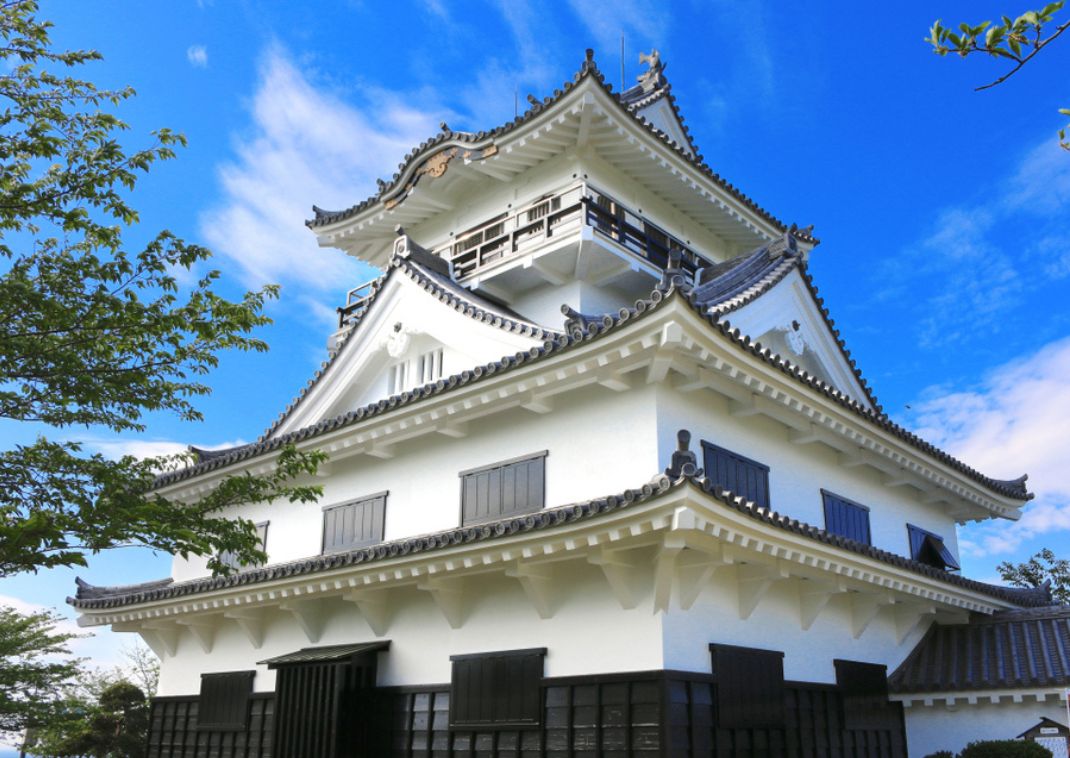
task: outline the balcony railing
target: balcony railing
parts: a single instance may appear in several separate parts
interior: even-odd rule
[[[582,218],[583,186],[578,186],[560,193],[544,197],[518,210],[498,216],[461,235],[450,244],[434,252],[452,261],[454,277],[459,280],[480,272],[505,259],[522,253],[554,237],[578,229]]]
[[[639,257],[664,270],[668,268],[671,254],[677,251],[680,255],[680,268],[688,274],[693,275],[695,271],[710,263],[683,242],[620,203],[608,195],[588,186],[584,200],[586,211],[585,221],[597,233],[617,243]]]
[[[708,263],[683,242],[628,208],[610,196],[585,183],[558,193],[546,196],[518,210],[495,217],[461,235],[450,244],[437,249],[435,253],[452,261],[454,277],[459,280],[475,275],[553,239],[575,231],[584,223],[597,233],[660,269],[668,268],[671,252],[678,251],[681,257],[681,269],[690,274]]]
[[[366,310],[374,290],[374,286],[379,279],[372,279],[348,291],[345,304],[337,309],[339,316],[339,329],[346,328],[359,320]]]

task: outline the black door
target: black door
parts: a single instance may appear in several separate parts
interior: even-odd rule
[[[293,663],[278,666],[276,685],[275,744],[274,755],[278,758],[363,758],[370,755],[367,749],[371,702],[376,680],[376,658],[374,652],[358,655],[342,661]]]

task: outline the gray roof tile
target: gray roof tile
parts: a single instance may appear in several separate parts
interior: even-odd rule
[[[977,616],[965,624],[951,625],[934,624],[909,656],[889,678],[890,690],[899,693],[953,692],[984,690],[1062,687],[1070,685],[1070,605],[1050,606],[1000,612],[989,617]],[[1026,590],[1040,594],[1045,590]]]
[[[680,298],[730,342],[859,417],[941,462],[995,493],[1019,500],[1033,499],[1026,486],[1027,475],[1011,480],[999,480],[984,475],[891,420],[878,406],[868,407],[752,339],[695,300],[690,284],[679,274],[665,278],[647,298],[637,300],[633,306],[592,321],[572,324],[568,332],[546,339],[542,345],[451,376],[283,435],[267,438],[189,467],[164,474],[157,478],[157,486],[163,486],[254,457],[358,422],[489,377],[499,375],[597,339],[655,311],[669,299]]]
[[[243,571],[226,577],[212,577],[171,584],[164,580],[157,584],[107,588],[96,588],[79,580],[76,595],[67,602],[79,609],[107,609],[259,583],[391,558],[502,538],[594,518],[652,500],[682,486],[691,486],[723,505],[756,520],[792,533],[965,589],[982,593],[1019,606],[1050,605],[1050,594],[1042,590],[1025,590],[992,585],[961,577],[905,557],[845,538],[758,505],[712,484],[696,466],[695,456],[689,451],[690,433],[683,431],[678,435],[680,447],[666,472],[638,488],[626,490],[621,494],[542,510],[531,514],[394,541],[341,553],[335,553]]]
[[[640,115],[636,103],[623,100],[621,96],[614,94],[612,85],[608,83],[594,62],[593,51],[587,50],[586,59],[572,80],[566,82],[550,96],[540,100],[530,97],[531,108],[513,120],[490,131],[470,132],[455,132],[447,128],[406,154],[398,170],[389,181],[380,181],[378,193],[343,211],[329,211],[313,206],[314,217],[305,223],[315,229],[353,216],[381,201],[395,199],[399,192],[408,190],[401,182],[409,168],[439,151],[450,147],[469,148],[481,147],[495,139],[507,135],[559,101],[585,79],[592,79],[600,85],[619,107],[621,112],[632,118],[715,183],[779,230],[787,231],[789,227],[710,168],[691,141],[691,137],[667,84],[663,96],[668,96],[686,134],[689,145],[680,145]],[[819,241],[806,231],[800,231],[799,237],[815,244]]]

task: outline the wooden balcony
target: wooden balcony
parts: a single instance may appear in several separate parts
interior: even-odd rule
[[[518,210],[499,215],[464,233],[447,245],[433,251],[452,262],[454,277],[460,281],[482,274],[508,261],[580,230],[583,225],[590,226],[597,235],[620,246],[630,253],[662,270],[668,267],[671,253],[680,252],[682,269],[689,274],[710,263],[678,239],[608,195],[587,184],[580,184],[560,192],[546,196]]]
[[[374,290],[374,286],[378,280],[378,278],[366,282],[348,291],[345,304],[337,309],[339,317],[339,330],[347,328],[360,319],[367,308]]]

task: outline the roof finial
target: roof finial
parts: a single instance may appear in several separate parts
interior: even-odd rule
[[[698,468],[696,455],[690,449],[691,435],[688,430],[682,429],[677,432],[677,449],[673,452],[670,465],[665,471],[666,475],[674,479],[682,477],[703,476],[703,471]]]
[[[638,76],[637,80],[642,87],[644,91],[651,91],[664,84],[665,80],[663,75],[666,65],[661,61],[659,52],[655,47],[650,54],[640,52],[639,59],[640,64],[644,63],[648,63],[648,69]]]

